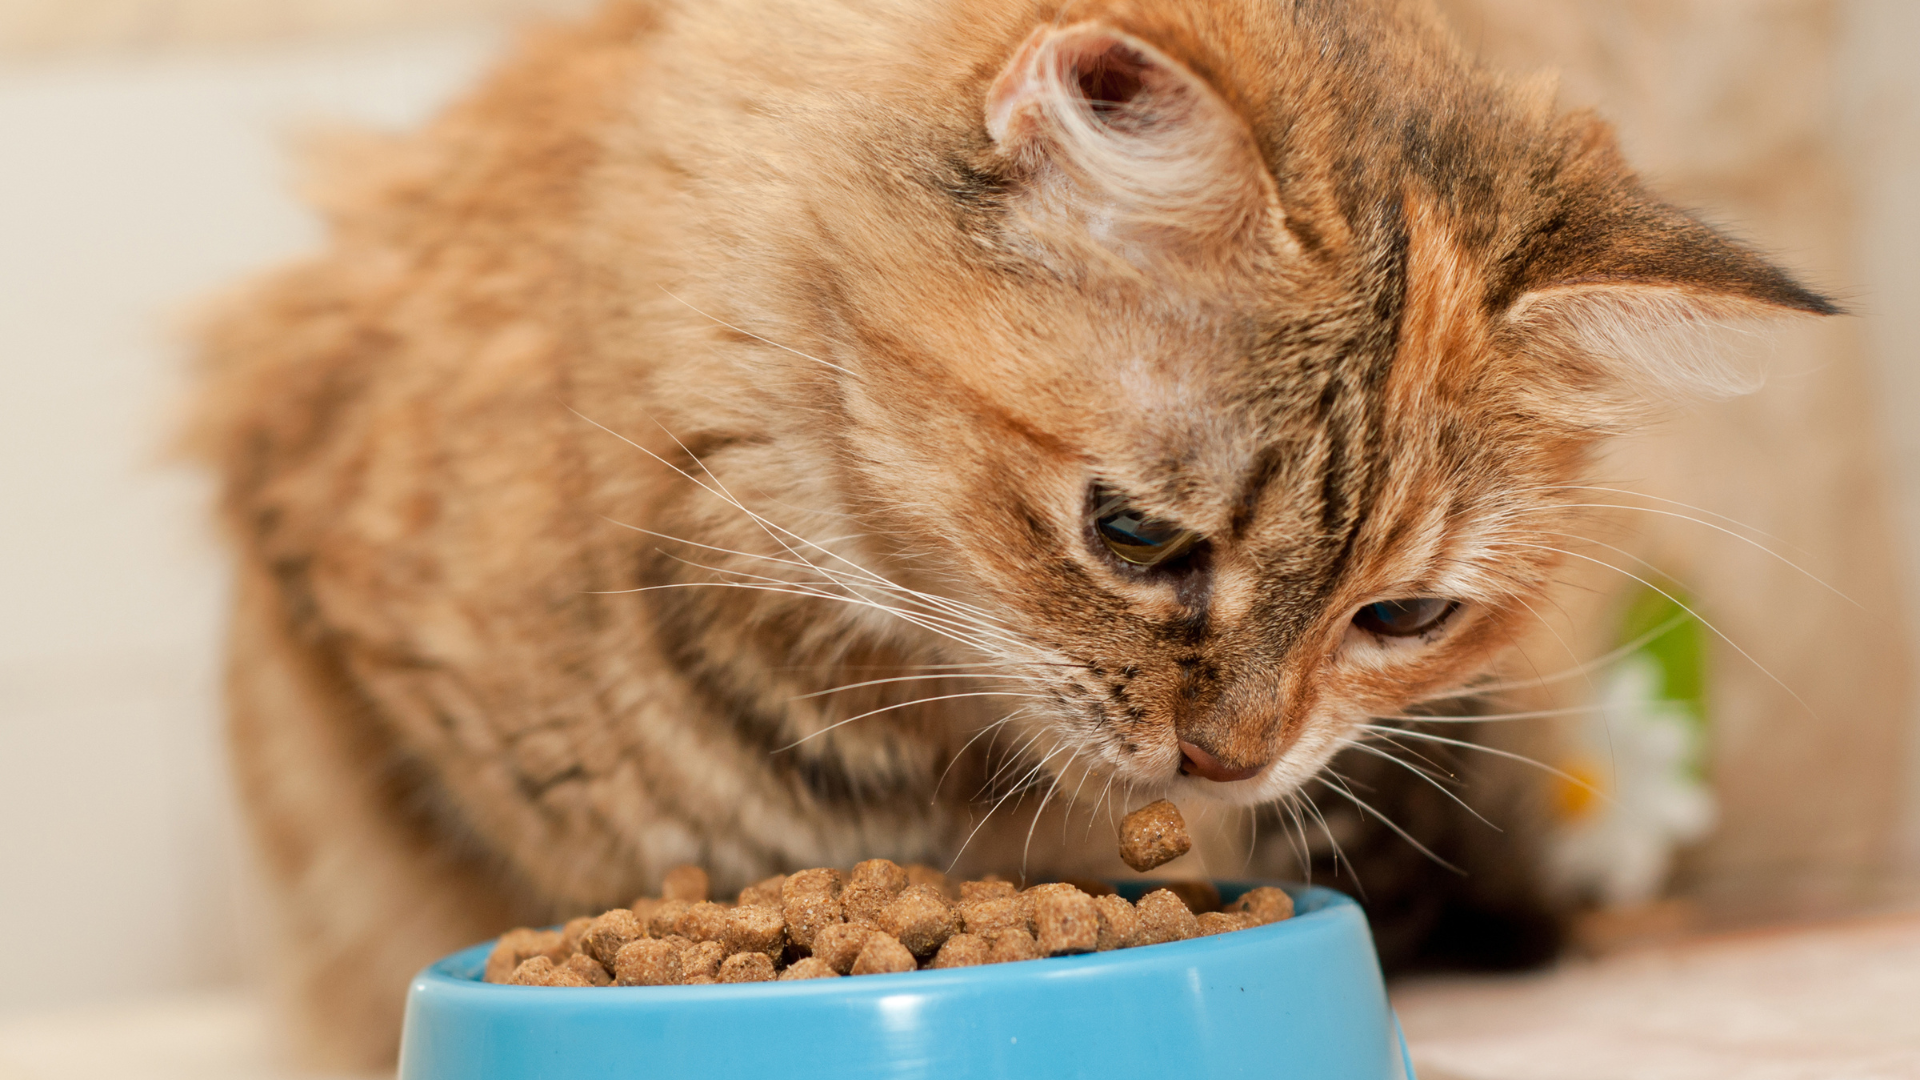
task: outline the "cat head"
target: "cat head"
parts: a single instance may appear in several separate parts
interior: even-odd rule
[[[1835,308],[1754,254],[1652,195],[1622,161],[1609,127],[1589,114],[1556,115],[1548,91],[1481,72],[1409,4],[1080,5],[1038,25],[1011,20],[991,52],[924,73],[929,94],[948,104],[882,137],[848,190],[886,191],[817,236],[808,302],[830,313],[831,330],[801,336],[845,376],[830,375],[848,502],[929,567],[923,585],[964,599],[941,623],[1022,677],[1035,699],[1019,716],[1051,770],[1071,761],[1137,786],[1251,804],[1280,796],[1315,772],[1370,716],[1393,715],[1482,673],[1534,617],[1567,541],[1583,470],[1598,443],[1677,401],[1739,393],[1751,382],[1710,346],[1721,329]]]

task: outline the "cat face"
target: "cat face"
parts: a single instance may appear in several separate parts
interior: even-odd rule
[[[1725,393],[1739,381],[1700,350],[1699,334],[1726,320],[1831,307],[1760,260],[1646,194],[1617,158],[1608,129],[1589,117],[1555,118],[1546,104],[1471,70],[1433,33],[1277,16],[1263,25],[1208,24],[1199,5],[1175,18],[1121,10],[1033,29],[984,88],[984,141],[966,162],[956,247],[972,250],[937,288],[865,301],[873,323],[859,327],[861,377],[844,387],[864,486],[892,503],[890,527],[937,555],[976,607],[976,644],[1009,664],[1039,700],[1019,713],[1048,769],[1090,768],[1136,786],[1248,803],[1277,798],[1311,775],[1371,716],[1395,715],[1484,671],[1537,609],[1566,539],[1580,471],[1597,440],[1679,393]]]

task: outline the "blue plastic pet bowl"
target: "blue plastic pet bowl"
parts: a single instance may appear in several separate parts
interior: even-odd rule
[[[399,1080],[652,1080],[656,1078],[838,1080],[858,1078],[1259,1078],[1263,1080],[1411,1080],[1412,1075],[1362,912],[1350,898],[1323,888],[1291,888],[1297,915],[1281,923],[1183,942],[1017,963],[836,979],[707,986],[568,989],[489,985],[480,981],[489,944],[463,950],[422,971],[408,992]],[[1229,900],[1254,884],[1243,882],[1219,886]],[[1138,896],[1144,883],[1130,882],[1122,890]]]

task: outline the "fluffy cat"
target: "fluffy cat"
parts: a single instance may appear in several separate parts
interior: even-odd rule
[[[230,687],[236,769],[279,901],[286,960],[317,1046],[336,1061],[390,1056],[406,977],[426,960],[510,925],[623,904],[677,861],[703,862],[728,889],[783,869],[880,856],[1052,873],[1109,871],[1112,846],[1087,818],[1159,794],[1232,808],[1268,807],[1317,774],[1371,716],[1403,714],[1488,672],[1543,599],[1591,451],[1669,400],[1741,388],[1701,345],[1723,323],[1833,310],[1828,302],[1644,189],[1596,117],[1554,113],[1550,89],[1479,70],[1418,0],[1084,0],[663,0],[614,3],[588,23],[544,32],[420,136],[371,149],[334,184],[330,250],[257,286],[209,331],[201,443],[224,477],[224,512],[241,556]]]

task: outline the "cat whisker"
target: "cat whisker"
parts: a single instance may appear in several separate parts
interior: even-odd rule
[[[841,685],[826,689],[794,696],[788,701],[798,701],[826,696],[850,690],[893,683],[912,682],[936,679],[1008,679],[1032,682],[1045,682],[1040,676],[1018,675],[1009,673],[969,672],[967,673],[920,674],[869,680]]]
[[[1026,872],[1032,839],[1040,819],[1054,794],[1058,791],[1064,773],[1072,768],[1079,755],[1080,751],[1076,748],[1060,769],[1054,771],[1052,781],[1036,808],[1023,845],[1021,868],[1022,879],[1026,876]]]
[[[1723,526],[1682,513],[1621,503],[1577,503],[1559,505],[1567,509],[1620,509],[1662,516],[1690,522],[1717,531],[1749,545],[1806,577],[1848,603],[1864,611],[1864,605],[1797,563],[1759,542]],[[1525,508],[1526,512],[1545,513],[1556,507]]]
[[[1349,800],[1365,815],[1370,815],[1383,824],[1410,845],[1437,864],[1461,876],[1467,876],[1465,871],[1437,854],[1415,838],[1403,828],[1352,792],[1344,776],[1327,769],[1320,782],[1331,791]],[[1332,777],[1337,783],[1328,782],[1327,777]]]
[[[939,791],[948,775],[969,748],[983,736],[997,729],[1013,720],[1024,712],[1029,706],[1023,706],[993,722],[984,726],[966,741],[952,757],[938,779],[932,793],[933,797],[933,804],[937,805]]]
[[[1017,794],[1023,793],[1024,788],[1017,784],[1000,797],[969,833],[960,846],[948,868],[949,873],[962,856],[972,840],[1007,800]],[[1065,748],[1056,748],[1032,767],[1025,777],[1031,777],[1044,767],[1046,763]],[[1035,741],[1030,739],[1028,745]]]
[[[1637,575],[1599,559],[1547,545],[1534,545],[1519,541],[1513,541],[1525,546],[1538,548],[1565,556],[1581,559],[1617,572],[1660,594],[1704,626],[1737,652],[1796,701],[1811,716],[1817,719],[1818,715],[1801,696],[1726,634],[1668,591]],[[1661,573],[1658,568],[1614,546],[1581,537],[1568,537],[1609,549],[1648,566],[1657,573]]]
[[[1045,699],[1046,695],[1028,694],[1010,691],[976,691],[920,698],[880,707],[835,722],[771,752],[776,753],[784,752],[860,719],[911,706],[958,699],[1001,696],[1027,697]]]
[[[1534,688],[1574,678],[1622,660],[1685,623],[1690,616],[1680,614],[1663,621],[1655,627],[1601,656],[1572,668],[1523,682],[1511,681],[1473,684],[1456,690],[1424,697],[1420,702],[1425,703],[1504,693]]]
[[[1352,744],[1354,749],[1393,763],[1409,771],[1440,792],[1479,821],[1498,832],[1505,832],[1483,816],[1455,793],[1449,790],[1426,771],[1409,762],[1362,742]]]
[[[797,350],[741,328],[709,314],[668,290],[663,285],[659,289],[667,296],[705,318],[721,326],[752,339],[808,360],[853,378],[859,378],[856,373],[844,367]]]
[[[1586,714],[1604,710],[1607,706],[1600,703],[1586,705],[1506,713],[1481,714],[1458,716],[1430,716],[1410,714],[1383,714],[1371,716],[1371,720],[1405,722],[1421,724],[1465,724],[1547,718]]]
[[[1468,741],[1441,736],[1430,733],[1398,728],[1378,728],[1371,725],[1358,725],[1364,729],[1389,733],[1399,737],[1421,740],[1464,749],[1469,749],[1530,766],[1572,784],[1611,803],[1612,798],[1585,781],[1530,757]]]

